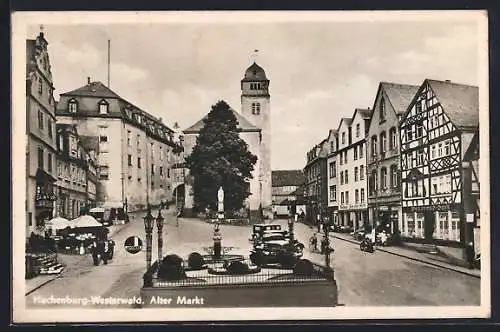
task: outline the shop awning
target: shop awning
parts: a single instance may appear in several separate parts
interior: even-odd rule
[[[57,179],[47,172],[42,169],[38,168],[36,174],[36,178],[37,182],[42,183],[52,183],[56,182]]]

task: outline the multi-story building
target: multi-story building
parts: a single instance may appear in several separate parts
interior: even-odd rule
[[[402,213],[401,207],[400,176],[400,169],[399,120],[418,90],[418,86],[381,82],[378,87],[373,108],[373,113],[367,137],[367,161],[369,218],[371,226],[380,225],[386,226],[386,230],[394,234],[398,232]]]
[[[82,146],[88,154],[86,176],[87,174],[87,207],[96,207],[98,196],[100,192],[99,187],[100,187],[98,169],[98,153],[99,143],[97,137],[89,136],[80,136],[80,142]]]
[[[326,215],[328,204],[327,173],[327,160],[328,152],[327,139],[324,139],[307,153],[307,162],[304,171],[306,179],[304,191],[304,197],[306,201],[306,220],[315,224],[322,220]]]
[[[274,170],[272,173],[272,193],[273,211],[276,216],[287,216],[291,213],[296,213],[295,207],[296,207],[298,199],[297,194],[299,194],[298,189],[305,184],[305,177],[302,170]]]
[[[338,223],[338,205],[337,194],[338,186],[337,165],[338,135],[338,131],[335,129],[331,129],[328,136],[327,140],[328,158],[327,156],[328,174],[327,178],[328,194],[328,201],[327,214],[331,221],[336,224]]]
[[[479,134],[478,87],[426,79],[420,87],[401,120],[400,127],[402,184],[402,207],[403,217],[400,227],[403,238],[407,240],[411,239],[462,247],[473,239],[472,230],[479,218],[479,183],[477,170],[479,145],[478,132]]]
[[[174,150],[180,151],[180,144],[174,140],[174,131],[162,123],[162,118],[155,117],[127,101],[100,82],[92,82],[88,77],[88,84],[72,91],[61,94],[56,113],[58,122],[75,125],[80,135],[97,137],[99,142],[98,154],[100,188],[101,194],[99,205],[120,208],[130,211],[139,210],[145,208],[147,204],[158,205],[162,202],[172,201],[174,186],[179,185],[172,181],[171,170],[174,163]]]
[[[89,203],[89,195],[95,199],[96,193],[96,160],[92,160],[91,156],[84,147],[74,125],[56,124],[58,145],[57,156],[57,169],[58,179],[56,183],[57,209],[57,215],[70,219],[75,218],[80,215],[82,208],[87,207]]]
[[[366,160],[366,136],[369,128],[372,110],[368,109],[356,109],[352,118],[342,118],[338,129],[339,143],[337,154],[339,163],[338,167],[339,187],[337,195],[340,195],[340,202],[338,211],[341,225],[348,225],[356,229],[368,223],[367,208],[367,199]]]
[[[26,146],[26,236],[30,236],[31,232],[40,234],[44,232],[44,222],[52,218],[54,210],[54,203],[56,199],[54,192],[54,185],[56,181],[55,154],[56,156],[55,103],[53,95],[54,88],[52,78],[50,60],[48,52],[48,42],[44,37],[44,33],[40,32],[36,39],[26,41],[26,132],[27,139]]]

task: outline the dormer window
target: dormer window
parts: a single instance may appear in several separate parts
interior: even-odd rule
[[[107,101],[103,100],[102,99],[99,103],[99,113],[102,114],[108,114],[109,109],[109,105]]]
[[[76,113],[78,110],[78,102],[74,99],[73,99],[69,101],[68,106],[68,111],[71,113]]]

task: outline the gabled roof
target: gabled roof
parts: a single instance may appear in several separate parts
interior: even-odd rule
[[[238,123],[238,129],[244,132],[258,132],[261,130],[260,129],[252,124],[240,114],[231,108],[230,109],[236,118],[236,119]],[[200,132],[204,125],[204,121],[208,116],[208,112],[204,117],[191,126],[184,130],[183,131],[184,134],[196,134]]]
[[[122,98],[102,83],[98,81],[92,82],[86,85],[72,91],[61,94],[62,97],[67,95],[72,96],[85,96],[94,97],[111,98],[115,98],[120,99]]]
[[[272,187],[291,186],[301,186],[305,181],[305,176],[302,170],[273,170],[272,173]]]
[[[370,119],[372,115],[373,111],[374,110],[368,109],[364,109],[356,108],[352,118],[353,120],[357,112],[358,113],[359,113],[362,119]],[[351,122],[352,124],[352,119]]]
[[[344,118],[340,118],[342,119],[340,120],[338,128],[340,128],[340,127],[343,121],[344,122],[345,122],[347,126],[350,126],[352,123],[352,118],[342,117]]]
[[[479,127],[479,91],[478,87],[454,83],[446,81],[442,81],[427,79],[426,80],[436,96],[445,113],[450,119],[454,125],[460,128],[469,127]]]
[[[382,88],[387,96],[388,100],[392,106],[396,115],[400,115],[404,113],[415,96],[419,89],[419,86],[412,85],[400,84],[389,82],[380,82],[379,89]]]

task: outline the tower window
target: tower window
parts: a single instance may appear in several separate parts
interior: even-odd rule
[[[252,103],[252,114],[257,115],[261,114],[260,113],[260,103]]]

